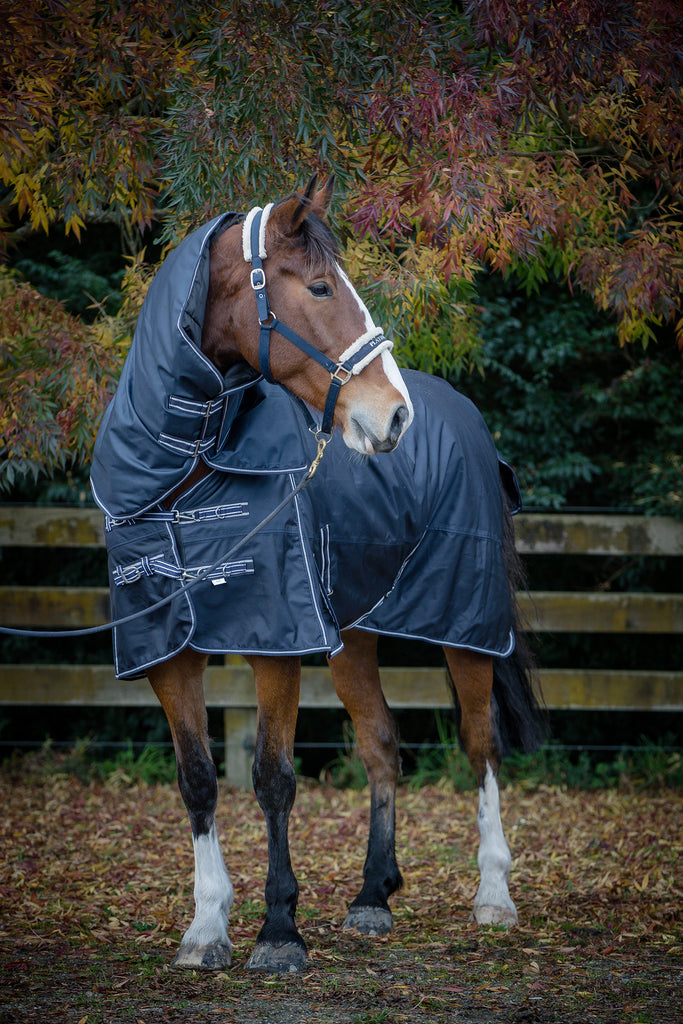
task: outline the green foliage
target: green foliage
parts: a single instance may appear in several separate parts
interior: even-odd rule
[[[683,757],[679,751],[666,749],[675,737],[668,736],[654,744],[646,737],[641,737],[640,746],[621,750],[609,761],[600,760],[594,751],[583,750],[573,757],[562,746],[550,743],[533,755],[513,753],[502,763],[501,784],[509,782],[528,790],[534,790],[543,785],[552,785],[572,789],[591,790],[628,786],[640,789],[671,787],[675,788],[683,786]]]
[[[89,458],[97,423],[109,399],[120,369],[121,347],[109,320],[89,326],[69,314],[59,302],[40,295],[14,275],[0,268],[0,387],[3,397],[0,414],[0,487],[11,486],[16,478],[30,474],[36,477],[45,467],[66,470],[75,462]]]
[[[581,0],[553,5],[504,0],[456,5],[447,0],[392,2],[246,0],[216,7],[199,0],[161,5],[142,0],[104,5],[97,0],[1,2],[6,86],[0,104],[0,240],[40,288],[85,316],[90,294],[112,315],[121,253],[137,253],[150,226],[168,243],[180,239],[190,227],[227,208],[244,209],[300,187],[312,169],[337,174],[337,226],[351,272],[394,335],[402,361],[431,372],[454,376],[477,365],[482,335],[489,346],[489,321],[480,325],[473,282],[483,266],[501,276],[515,272],[530,293],[567,279],[614,318],[599,359],[618,339],[656,350],[651,362],[671,367],[661,353],[662,330],[683,331],[679,308],[683,276],[681,225],[682,112],[680,87],[683,21],[674,0],[594,5]],[[581,358],[560,357],[551,316],[544,316],[548,337],[530,325],[529,354],[545,365],[545,385],[534,386],[515,351],[509,366],[499,352],[487,352],[485,371],[528,415],[525,423],[512,426],[512,453],[535,444],[534,434],[563,425],[555,455],[539,450],[542,466],[524,473],[533,500],[551,507],[589,492],[603,478],[604,458],[571,442],[564,424],[580,411],[583,432],[592,430],[620,468],[620,502],[656,512],[680,504],[681,449],[674,423],[665,423],[665,446],[637,460],[605,424],[619,416],[617,391],[631,404],[618,423],[635,428],[635,406],[625,385],[628,356],[612,369],[613,392],[598,373],[594,412],[579,409],[571,395],[571,416],[541,405],[540,386],[569,393],[561,374],[587,373],[583,405],[589,404],[594,342],[566,341]],[[85,459],[108,383],[96,394],[103,371],[95,365],[63,402],[70,356],[57,344],[60,372],[51,372],[40,350],[55,356],[50,312],[36,320],[29,309],[31,344],[17,344],[20,385],[10,395],[11,412],[0,424],[9,441],[2,481],[30,472],[64,470],[75,456]],[[92,267],[80,251],[44,257],[25,250],[36,236],[50,234],[49,249],[55,251],[55,226],[75,244],[108,228],[118,240],[111,267]],[[664,395],[671,375],[647,368],[636,383],[640,394]],[[525,324],[519,308],[499,308],[495,315]],[[90,436],[78,405],[90,405]],[[33,360],[40,372],[28,383],[25,368]]]
[[[631,786],[639,789],[683,786],[683,757],[679,750],[669,749],[675,742],[674,735],[667,735],[655,743],[642,735],[638,747],[622,748],[609,760],[601,759],[597,750],[571,750],[559,743],[549,742],[534,754],[511,753],[503,761],[500,773],[501,786],[511,783],[531,792],[543,786],[555,786],[572,789],[589,790]],[[455,722],[437,713],[436,718],[439,745],[427,747],[417,753],[414,769],[408,774],[408,785],[414,789],[447,781],[455,790],[464,792],[476,788],[476,781],[466,756],[460,747]]]
[[[434,254],[425,249],[411,256],[408,271],[405,260],[381,247],[375,250],[365,242],[349,239],[346,260],[348,271],[360,285],[360,290],[376,321],[382,324],[386,334],[394,340],[394,353],[400,365],[445,377],[464,371],[469,371],[478,365],[481,354],[480,326],[476,302],[477,297],[474,283],[454,274],[447,282],[439,277],[434,265]]]
[[[655,742],[642,735],[638,746],[624,747],[608,758],[598,750],[571,749],[552,740],[533,754],[511,753],[503,761],[500,773],[500,785],[514,784],[529,792],[548,786],[589,791],[626,786],[641,789],[670,787],[683,788],[683,756],[678,749],[670,749],[675,743],[675,736],[667,735]],[[460,746],[455,723],[452,719],[437,712],[435,718],[438,742],[420,748],[409,766],[404,762],[404,777],[410,790],[447,783],[460,793],[476,789],[476,779],[466,755]],[[344,749],[323,771],[320,779],[341,789],[363,790],[368,782],[349,728]]]
[[[125,270],[120,269],[110,273],[97,272],[92,266],[92,261],[81,259],[58,250],[51,250],[41,259],[20,259],[14,263],[14,269],[33,284],[43,295],[60,301],[68,311],[84,319],[93,320],[97,312],[113,315],[120,309],[122,301],[120,290]]]
[[[174,755],[163,748],[147,745],[136,755],[131,742],[112,758],[98,759],[93,755],[90,740],[84,739],[76,742],[66,753],[58,754],[48,739],[38,754],[15,757],[14,770],[33,776],[62,774],[75,776],[85,783],[92,781],[106,781],[113,785],[130,786],[142,783],[148,785],[174,783],[176,778],[176,767]]]
[[[683,416],[683,360],[672,342],[662,341],[645,352],[615,345],[613,321],[598,312],[585,297],[569,295],[559,284],[549,283],[538,294],[528,295],[514,283],[487,278],[480,284],[482,349],[479,372],[466,377],[461,372],[452,381],[481,407],[501,454],[517,469],[527,505],[554,508],[573,506],[625,508],[683,517]]]
[[[429,745],[418,751],[414,767],[408,776],[409,784],[413,789],[426,785],[433,785],[446,780],[457,790],[463,792],[476,788],[476,780],[467,758],[460,746],[455,723],[452,719],[436,711],[435,717],[438,745]]]
[[[346,721],[343,726],[344,740],[344,749],[339,751],[336,757],[323,768],[320,776],[321,780],[341,789],[347,788],[359,791],[365,788],[367,784],[367,774],[360,758],[355,739],[355,733],[350,722]]]
[[[313,5],[302,0],[247,0],[212,10],[211,17],[200,22],[170,91],[170,104],[154,133],[165,180],[165,203],[184,221],[189,217],[193,223],[226,208],[243,209],[258,200],[291,191],[314,166],[335,174],[342,192],[368,177],[366,142],[376,128],[373,107],[377,90],[410,89],[449,53],[461,25],[447,0],[432,0],[428,9],[421,3],[396,4],[385,0],[363,5],[351,0],[327,0]],[[178,225],[166,220],[166,235],[175,236]]]
[[[16,487],[31,491],[26,482],[51,473],[63,494],[83,495],[82,481],[86,475],[99,421],[114,392],[142,302],[152,275],[144,262],[144,252],[129,260],[121,281],[121,291],[112,301],[118,312],[109,316],[101,305],[92,324],[68,312],[63,302],[40,293],[14,271],[0,265],[0,394],[0,492]],[[81,263],[70,256],[60,256],[60,262],[69,268],[69,274],[59,285],[62,298],[81,291]],[[108,290],[121,275],[114,270],[102,284]],[[35,272],[50,275],[50,270],[36,260]]]
[[[0,180],[4,186],[0,207],[0,228],[11,234],[16,215],[34,231],[47,231],[57,222],[78,240],[86,224],[116,223],[130,240],[136,229],[151,223],[158,191],[158,168],[151,127],[166,103],[167,87],[179,60],[179,42],[190,33],[190,24],[203,4],[191,5],[189,18],[184,4],[158,4],[142,0],[105,4],[91,0],[45,3],[27,0],[21,6],[2,0],[3,82],[2,117],[0,124]]]
[[[534,791],[545,786],[587,791],[614,788],[654,789],[683,787],[683,755],[675,746],[676,736],[668,733],[655,742],[642,735],[637,746],[622,747],[609,759],[597,749],[573,749],[552,741],[533,754],[511,753],[504,759],[500,773],[500,785],[512,784],[528,791]],[[147,745],[137,754],[131,742],[112,757],[97,758],[89,739],[78,740],[65,753],[58,753],[48,738],[36,754],[13,754],[2,769],[29,779],[61,774],[75,776],[83,782],[102,781],[125,787],[141,784],[175,784],[176,764],[174,754],[165,747]],[[404,763],[404,779],[411,790],[446,783],[459,793],[476,789],[476,778],[460,745],[454,720],[436,713],[438,743],[420,748],[409,768]],[[367,786],[367,776],[360,760],[352,728],[349,724],[345,730],[345,748],[321,771],[321,781],[339,788],[361,791]]]
[[[132,785],[137,783],[152,784],[170,784],[176,781],[176,764],[174,755],[161,747],[145,746],[139,754],[135,753],[131,742],[113,758],[101,761],[88,760],[90,777],[126,785]],[[87,743],[82,760],[86,761]]]

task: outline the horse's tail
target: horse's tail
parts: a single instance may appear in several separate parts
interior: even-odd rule
[[[505,501],[502,553],[510,595],[515,648],[507,658],[493,657],[493,691],[492,698],[498,721],[499,739],[502,756],[516,748],[524,752],[533,752],[544,742],[549,732],[547,712],[540,689],[534,658],[526,638],[529,631],[522,619],[517,596],[519,590],[527,589],[523,568],[516,549],[513,517]]]
[[[512,612],[512,627],[515,639],[514,651],[507,657],[493,656],[493,678],[492,703],[497,729],[500,754],[504,756],[515,749],[530,753],[542,745],[549,732],[547,713],[538,682],[534,658],[525,635],[528,631],[522,618],[517,597],[518,590],[526,589],[523,567],[516,550],[513,519],[507,502],[504,497],[504,525],[502,550]],[[450,679],[459,733],[461,713],[455,685]]]

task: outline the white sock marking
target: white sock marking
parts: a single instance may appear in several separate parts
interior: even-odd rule
[[[516,911],[508,892],[508,880],[511,861],[510,852],[503,833],[500,811],[499,792],[496,776],[488,763],[483,787],[479,788],[479,803],[478,822],[480,834],[480,843],[478,858],[481,880],[474,904],[475,918],[479,907],[497,908],[516,916]],[[490,920],[480,923],[497,923]]]
[[[216,827],[214,822],[208,835],[193,837],[195,860],[195,875],[194,896],[196,910],[194,920],[182,939],[182,945],[190,944],[205,947],[219,942],[230,946],[228,931],[229,912],[234,898],[233,887],[221,853]]]

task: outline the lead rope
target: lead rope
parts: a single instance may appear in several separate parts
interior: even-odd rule
[[[329,440],[319,432],[316,434],[317,452],[308,469],[294,489],[257,525],[231,547],[229,551],[191,580],[179,587],[174,593],[139,611],[101,625],[73,630],[31,630],[0,626],[0,634],[15,636],[41,638],[75,638],[104,632],[131,622],[151,613],[169,604],[204,580],[222,564],[226,563],[272,521],[278,516],[280,512],[304,490],[313,478],[321,461]]]

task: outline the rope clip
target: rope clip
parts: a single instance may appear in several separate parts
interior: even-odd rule
[[[327,445],[330,439],[330,435],[325,435],[319,429],[315,434],[318,446],[316,455],[309,468],[306,479],[308,482],[314,475],[322,458]]]

